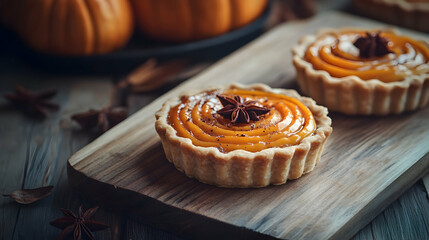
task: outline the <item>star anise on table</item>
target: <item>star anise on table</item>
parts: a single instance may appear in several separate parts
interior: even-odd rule
[[[99,132],[105,132],[122,121],[127,118],[128,114],[127,108],[123,107],[108,107],[98,110],[94,110],[92,109],[86,112],[75,114],[70,117],[77,122],[83,129],[95,129]]]
[[[56,90],[43,91],[39,93],[35,93],[26,89],[21,86],[15,86],[15,92],[11,94],[5,94],[4,97],[11,103],[18,108],[23,110],[27,114],[31,116],[43,118],[47,116],[46,109],[55,110],[59,109],[59,105],[48,101],[57,94]]]
[[[245,101],[239,96],[234,96],[233,98],[226,96],[221,95],[217,95],[217,97],[220,101],[223,106],[224,107],[216,112],[224,118],[231,119],[231,123],[248,123],[251,121],[249,120],[256,121],[260,120],[258,116],[268,113],[270,109],[256,105],[257,101],[251,100]]]
[[[82,206],[80,206],[78,211],[78,215],[75,215],[71,210],[60,208],[64,215],[65,216],[50,222],[52,226],[59,228],[63,230],[57,238],[57,240],[65,239],[72,235],[74,240],[89,239],[93,240],[95,239],[92,232],[103,230],[110,227],[109,226],[101,222],[92,219],[93,216],[98,209],[98,207],[91,208],[84,212]]]
[[[393,52],[389,50],[388,46],[389,40],[384,37],[382,37],[380,32],[366,32],[366,36],[362,36],[357,39],[354,43],[354,46],[358,48],[360,57],[364,58],[379,57],[386,55]]]

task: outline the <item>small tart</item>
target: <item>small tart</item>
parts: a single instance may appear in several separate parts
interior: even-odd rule
[[[425,43],[398,34],[392,30],[365,30],[348,28],[336,30],[332,29],[326,29],[319,31],[316,35],[312,35],[302,38],[298,46],[293,48],[293,62],[297,72],[297,78],[300,89],[306,95],[310,96],[319,104],[326,106],[329,110],[351,115],[378,115],[397,114],[423,107],[429,102],[429,49]],[[358,38],[362,38],[367,34],[377,34],[388,42],[387,46],[390,52],[382,56],[374,56],[367,58],[360,57],[360,50],[353,45]]]
[[[327,109],[317,105],[311,98],[301,97],[295,90],[274,89],[262,84],[247,86],[233,84],[228,86],[215,88],[201,92],[190,92],[180,97],[168,100],[157,113],[155,127],[161,139],[167,159],[174,164],[177,169],[183,172],[189,177],[195,178],[202,182],[223,187],[236,187],[240,188],[261,187],[271,184],[283,184],[289,179],[296,179],[313,170],[321,155],[324,144],[332,131],[331,120],[327,115]],[[269,108],[267,113],[260,115],[249,122],[235,123],[217,112],[222,109],[223,105],[218,96],[233,98],[239,96],[243,101],[250,102],[261,107]]]
[[[400,26],[402,26],[418,30],[420,31],[429,32],[429,0],[353,0],[353,3],[357,11],[366,16],[386,22]]]

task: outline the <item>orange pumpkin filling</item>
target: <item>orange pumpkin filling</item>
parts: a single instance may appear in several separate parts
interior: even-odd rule
[[[316,130],[316,124],[314,118],[310,110],[297,99],[283,95],[253,90],[230,89],[222,92],[214,90],[201,93],[197,95],[184,97],[181,98],[181,103],[171,109],[168,114],[168,122],[176,131],[178,136],[190,139],[194,145],[204,147],[215,147],[224,153],[240,149],[251,152],[255,152],[274,147],[284,147],[299,144],[301,140],[310,135]],[[222,104],[215,96],[219,94],[232,97],[237,95],[246,100],[256,100],[258,105],[266,107],[271,110],[267,113],[260,116],[258,121],[251,121],[248,123],[232,124],[230,119],[224,118],[215,112],[222,108]]]
[[[410,76],[429,73],[429,48],[423,43],[404,36],[399,36],[392,32],[382,32],[380,35],[388,40],[388,49],[393,52],[380,57],[363,58],[359,57],[359,50],[352,44],[356,39],[366,34],[362,31],[349,31],[345,32],[328,34],[324,37],[317,40],[306,49],[305,59],[312,64],[315,69],[327,71],[331,76],[340,78],[354,75],[364,80],[377,79],[383,82],[390,82],[401,81]]]

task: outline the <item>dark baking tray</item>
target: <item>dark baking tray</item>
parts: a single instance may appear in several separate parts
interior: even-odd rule
[[[0,50],[4,53],[16,55],[42,71],[47,72],[74,74],[123,74],[128,72],[135,68],[149,58],[155,58],[162,61],[174,58],[183,57],[190,58],[195,61],[205,61],[219,58],[228,54],[259,36],[263,31],[271,9],[271,4],[268,4],[267,8],[260,17],[242,28],[234,30],[219,36],[203,40],[180,44],[164,43],[155,42],[137,33],[133,36],[127,45],[122,49],[106,54],[86,56],[56,56],[37,52],[32,50],[25,45],[12,33],[4,29],[0,30],[0,43],[3,49]]]

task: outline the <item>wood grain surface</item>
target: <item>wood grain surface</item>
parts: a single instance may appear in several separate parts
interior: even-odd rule
[[[108,192],[118,193],[118,199],[107,199],[133,211],[136,215],[143,214],[160,217],[155,219],[156,224],[179,228],[194,235],[207,233],[216,238],[216,225],[227,231],[238,232],[244,236],[271,237],[287,239],[344,239],[352,236],[423,175],[429,165],[428,147],[429,143],[429,130],[426,126],[429,118],[429,108],[399,116],[381,117],[349,117],[331,113],[334,131],[328,142],[320,163],[312,173],[281,186],[275,186],[259,189],[225,189],[209,186],[187,178],[166,161],[154,128],[154,113],[165,100],[190,88],[204,88],[208,85],[236,82],[247,83],[264,82],[274,87],[295,88],[294,77],[295,73],[292,67],[290,49],[303,34],[312,33],[321,27],[361,26],[374,28],[381,25],[369,21],[330,11],[309,21],[281,26],[223,60],[202,74],[188,81],[159,98],[69,158],[69,179],[71,184],[88,190],[93,197],[102,196]],[[170,220],[173,217],[181,220],[180,216],[193,220],[183,222]],[[146,205],[141,206],[142,200]],[[259,233],[264,235],[251,235]]]
[[[109,94],[113,85],[107,77],[82,77],[78,80],[72,77],[56,76],[49,76],[38,73],[8,58],[5,62],[0,56],[0,94],[13,91],[14,85],[21,85],[36,92],[49,89],[57,89],[59,92],[53,101],[60,104],[61,108],[55,112],[50,112],[46,120],[40,121],[26,117],[19,111],[2,102],[0,104],[0,144],[2,151],[0,162],[0,193],[7,193],[16,189],[27,188],[34,188],[49,185],[55,185],[51,195],[40,201],[29,205],[22,205],[14,203],[9,199],[0,197],[0,239],[55,239],[59,231],[49,225],[49,221],[62,216],[59,208],[64,207],[75,209],[82,204],[86,208],[91,205],[81,197],[77,196],[68,185],[66,172],[67,158],[95,138],[80,131],[73,131],[74,127],[69,119],[71,114],[90,108],[100,108],[109,101]],[[105,232],[96,236],[106,238],[111,233]],[[108,222],[118,222],[118,217],[112,216]],[[99,217],[107,215],[105,211],[101,210]],[[11,74],[15,71],[19,71],[19,74]]]

